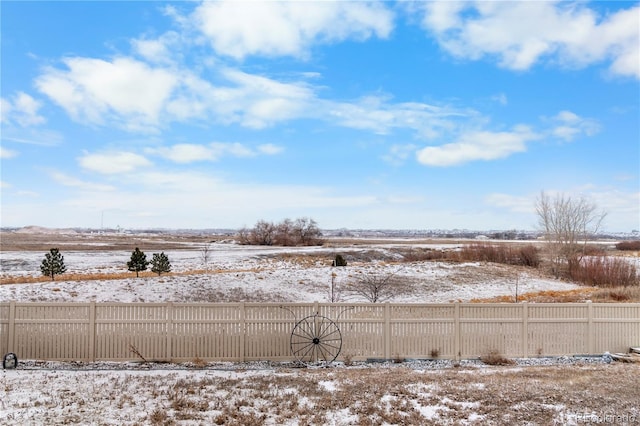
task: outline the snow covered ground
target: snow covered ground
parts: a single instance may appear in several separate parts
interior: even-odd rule
[[[21,360],[17,369],[0,372],[0,424],[21,425],[77,424],[84,425],[199,425],[204,424],[255,425],[462,424],[580,424],[616,414],[629,424],[640,421],[637,385],[638,367],[604,364],[602,360],[544,359],[533,362],[526,360],[510,367],[487,367],[476,361],[464,361],[457,366],[450,361],[440,360],[427,364],[336,365],[326,369],[302,369],[284,364],[267,363],[221,364],[62,363]],[[0,285],[0,301],[195,302],[268,301],[327,302],[331,280],[339,286],[364,276],[393,274],[402,284],[390,302],[426,303],[460,301],[503,295],[533,291],[573,289],[577,286],[537,276],[536,271],[482,263],[400,262],[393,245],[337,247],[285,248],[250,247],[224,243],[212,245],[206,266],[203,260],[201,246],[166,251],[175,272],[169,275],[136,277],[125,269],[131,251],[61,249],[68,271],[51,282]],[[33,251],[0,251],[0,274],[4,277],[37,276],[44,253]],[[120,279],[65,280],[66,274],[130,274]],[[334,268],[329,265],[337,252],[350,259],[348,267]],[[340,301],[365,301],[343,293]],[[623,395],[614,392],[619,385],[630,390]],[[581,395],[574,396],[575,384],[579,382]]]
[[[442,303],[505,295],[515,295],[516,287],[519,294],[544,290],[567,290],[577,287],[572,284],[538,276],[536,271],[501,265],[474,263],[452,263],[428,261],[407,263],[394,261],[399,257],[390,245],[329,249],[325,247],[288,248],[243,246],[232,244],[211,244],[206,265],[201,248],[195,247],[190,250],[171,250],[165,252],[171,261],[173,274],[137,277],[131,271],[130,278],[90,280],[65,280],[65,276],[84,273],[105,274],[127,273],[126,264],[132,254],[127,251],[62,251],[68,273],[57,276],[55,281],[29,284],[6,284],[0,286],[0,300],[29,301],[166,302],[227,302],[250,301],[293,302],[330,302],[329,291],[332,281],[339,289],[348,283],[370,276],[385,277],[391,275],[402,284],[389,301],[408,303]],[[0,252],[0,273],[3,277],[40,276],[39,267],[44,255],[39,252]],[[358,260],[351,261],[347,267],[330,267],[336,252]],[[340,301],[366,301],[344,293],[340,295]],[[148,260],[153,254],[146,252]],[[374,259],[365,262],[365,257]]]

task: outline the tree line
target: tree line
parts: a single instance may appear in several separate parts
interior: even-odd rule
[[[278,223],[269,222],[264,220],[258,221],[251,230],[244,227],[238,232],[237,237],[238,243],[245,245],[290,246],[310,246],[323,244],[322,234],[316,221],[310,218],[303,217],[295,220],[285,219]]]

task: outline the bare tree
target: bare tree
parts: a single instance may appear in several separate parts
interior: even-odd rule
[[[401,291],[399,283],[394,277],[398,271],[383,276],[383,275],[368,274],[355,281],[348,283],[344,289],[348,294],[363,298],[372,303],[384,302],[395,296]]]
[[[320,243],[321,232],[318,226],[316,221],[310,218],[297,218],[293,226],[293,233],[298,244],[303,245],[315,245]]]
[[[536,210],[539,228],[543,232],[550,257],[553,272],[556,276],[560,275],[563,269],[568,268],[569,270],[580,262],[585,253],[585,248],[589,237],[598,233],[606,216],[606,212],[599,210],[596,204],[581,196],[576,199],[561,193],[552,198],[543,191],[536,201]]]
[[[242,228],[238,233],[236,239],[241,244],[268,245],[290,246],[305,245],[317,245],[322,244],[321,232],[317,224],[313,219],[307,218],[299,218],[294,221],[286,219],[277,224],[261,220],[251,229]]]
[[[328,293],[328,298],[330,303],[337,303],[342,301],[342,293],[343,287],[338,279],[337,273],[332,271],[331,276],[331,281]]]
[[[256,223],[256,224],[250,233],[250,239],[253,244],[270,246],[274,244],[275,230],[275,226],[273,223],[261,220]]]
[[[294,227],[294,223],[289,219],[285,219],[275,227],[275,234],[274,239],[276,245],[284,246],[288,246],[295,245],[293,233]]]
[[[204,267],[204,268],[207,272],[209,269],[209,262],[211,255],[211,243],[205,243],[202,247],[200,251],[200,257],[203,263]]]
[[[245,226],[238,231],[236,238],[239,244],[246,245],[251,244],[250,238],[251,234],[250,230],[248,230]]]

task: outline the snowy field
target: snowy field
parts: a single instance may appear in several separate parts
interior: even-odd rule
[[[321,247],[288,248],[241,246],[230,243],[210,244],[209,257],[205,265],[201,246],[165,251],[172,264],[172,274],[138,277],[130,271],[129,278],[90,280],[65,280],[65,276],[90,273],[107,275],[127,273],[126,262],[130,259],[131,251],[65,251],[61,249],[68,273],[57,276],[55,281],[29,284],[7,284],[0,286],[0,300],[30,301],[163,302],[227,302],[250,301],[285,302],[330,302],[329,290],[332,282],[339,289],[348,283],[367,277],[385,277],[391,275],[401,284],[389,301],[407,303],[443,303],[504,295],[515,295],[516,287],[519,294],[544,290],[569,290],[578,286],[539,276],[535,270],[525,269],[502,265],[473,263],[453,263],[429,261],[415,262],[401,262],[393,244],[333,248]],[[3,277],[40,276],[39,268],[44,252],[6,251],[0,253],[0,273]],[[352,260],[347,267],[331,267],[331,262],[337,252]],[[341,293],[339,301],[364,302],[367,300]],[[428,247],[439,249],[448,246],[441,244]],[[153,253],[146,251],[149,260]]]
[[[92,425],[416,425],[577,425],[614,419],[613,424],[640,424],[639,366],[604,363],[601,358],[517,360],[515,366],[489,367],[474,359],[456,363],[446,360],[419,363],[337,364],[325,369],[297,368],[292,364],[262,363],[227,364],[221,363],[149,364],[140,363],[67,363],[21,360],[17,370],[3,370],[0,376],[0,425],[48,425],[69,424]],[[331,280],[339,287],[364,276],[394,276],[402,284],[389,302],[427,303],[460,301],[504,295],[536,291],[573,289],[577,286],[542,277],[532,270],[482,263],[402,262],[398,247],[408,243],[297,248],[272,248],[241,246],[227,242],[212,244],[205,265],[201,244],[186,244],[180,249],[164,250],[172,264],[173,274],[137,277],[125,269],[132,250],[101,250],[95,241],[91,250],[67,249],[59,245],[69,271],[54,281],[0,285],[0,301],[195,302],[280,301],[297,302],[328,302]],[[0,251],[1,277],[37,277],[45,251]],[[331,268],[331,261],[338,252],[350,261],[347,267]],[[105,279],[65,280],[66,275],[103,274]],[[428,244],[433,249],[455,249],[455,244]],[[340,294],[340,301],[365,301],[352,295]],[[113,274],[127,274],[124,278],[106,279]],[[145,250],[148,260],[157,249]]]
[[[85,365],[28,362],[19,369],[2,371],[0,378],[0,425],[234,425],[242,426],[265,425],[281,426],[322,425],[566,425],[601,424],[633,425],[640,422],[640,389],[637,385],[640,367],[627,364],[607,364],[598,359],[572,360],[567,359],[553,365],[490,367],[471,362],[462,362],[456,366],[415,364],[339,365],[322,369],[303,369],[269,363],[190,365],[111,365],[104,363]]]

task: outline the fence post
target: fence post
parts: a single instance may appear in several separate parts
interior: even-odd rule
[[[455,360],[459,361],[461,357],[461,340],[460,317],[460,303],[456,301],[454,304],[454,344]]]
[[[390,355],[391,349],[391,342],[390,311],[390,306],[389,302],[385,302],[384,315],[384,359],[391,359],[391,353]]]
[[[167,302],[165,306],[165,331],[166,335],[165,352],[165,358],[167,361],[171,361],[173,353],[172,350],[173,334],[173,302]]]
[[[593,306],[591,300],[587,300],[587,312],[588,316],[587,329],[587,350],[588,354],[594,354],[594,338],[593,315]]]
[[[239,360],[244,363],[245,360],[245,349],[246,327],[246,319],[245,302],[240,302],[240,324],[239,355]]]
[[[8,335],[7,348],[8,352],[15,352],[15,320],[16,310],[15,301],[11,301],[9,307],[9,312]]]
[[[94,362],[96,359],[96,302],[91,300],[89,307],[89,319],[88,342],[88,357],[89,361]]]
[[[522,345],[522,356],[527,359],[528,356],[528,322],[529,324],[528,317],[528,302],[524,301],[522,304],[522,335],[521,339]]]

